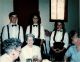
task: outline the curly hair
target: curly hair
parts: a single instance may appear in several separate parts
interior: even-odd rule
[[[14,49],[15,49],[23,44],[21,42],[19,39],[15,38],[9,38],[11,39],[4,40],[3,43],[3,49],[5,53],[9,53]]]
[[[9,19],[12,15],[16,15],[17,17],[17,13],[13,12],[9,13]]]

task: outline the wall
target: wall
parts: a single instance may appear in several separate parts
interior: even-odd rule
[[[79,10],[78,11],[79,6],[78,4],[80,3],[78,1],[80,0],[68,0],[68,22],[65,22],[66,27],[65,25],[65,27],[68,32],[69,32],[73,29],[76,29],[74,30],[79,31],[79,14],[78,16]],[[42,24],[44,27],[45,28],[51,31],[52,31],[54,27],[54,23],[53,22],[49,22],[49,9],[50,11],[49,6],[49,0],[39,0],[39,8],[42,20]]]
[[[68,32],[73,29],[75,29],[75,30],[80,32],[80,27],[78,26],[80,26],[79,22],[80,24],[79,13],[79,0],[68,0],[68,22],[65,23],[66,27],[66,29]],[[42,26],[43,24],[44,28],[49,30],[52,31],[54,27],[54,23],[53,22],[49,22],[49,0],[39,0],[39,8],[42,21]],[[2,26],[8,24],[9,22],[8,16],[9,12],[13,11],[13,0],[0,0],[0,31],[1,33]]]
[[[8,14],[13,11],[13,0],[0,0],[0,34],[1,32],[2,26],[3,26],[9,23],[9,21]]]
[[[79,6],[79,0],[68,0],[68,22],[65,22],[65,25],[66,31],[70,32],[72,29],[76,30],[78,33],[80,28],[78,27],[80,26],[79,23],[80,23],[79,20],[79,8],[78,10]],[[42,21],[42,26],[43,24],[44,28],[50,31],[52,31],[54,27],[54,22],[49,22],[49,9],[50,11],[49,6],[50,8],[49,3],[50,0],[39,0],[39,8]],[[49,45],[50,37],[46,37],[48,36],[44,37],[46,38],[47,52],[48,54],[49,52],[50,48],[49,50]]]
[[[52,31],[54,27],[54,23],[53,22],[49,22],[49,0],[39,0],[39,7],[41,18],[42,26],[43,24],[44,28],[49,30]]]
[[[68,32],[73,29],[75,29],[78,33],[79,31],[79,0],[68,0],[68,22],[66,24],[66,29]]]
[[[79,19],[79,38],[80,36],[80,17]],[[80,10],[80,3],[79,5],[79,12]],[[79,13],[79,18],[80,16],[80,11]],[[80,0],[79,0],[79,4],[80,2]]]

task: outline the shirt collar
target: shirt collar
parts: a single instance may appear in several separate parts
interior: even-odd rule
[[[11,26],[14,25],[19,25],[17,24],[10,23],[9,25]]]
[[[32,24],[35,25],[39,25],[37,24]]]
[[[59,30],[56,31],[60,32],[63,32],[63,29]]]

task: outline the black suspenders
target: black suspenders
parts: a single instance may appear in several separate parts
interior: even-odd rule
[[[4,28],[6,26],[3,26],[1,33],[1,43],[3,41],[2,37]]]
[[[32,25],[30,25],[30,35],[32,32]]]
[[[10,39],[9,28],[8,24],[7,27],[8,39]],[[20,30],[20,26],[18,27],[19,29],[18,34],[18,38],[19,40]]]
[[[40,38],[40,34],[41,26],[39,24],[38,29],[38,38]]]
[[[7,24],[7,27],[8,39],[10,39],[9,30],[9,26]]]
[[[42,26],[38,25],[38,38],[40,38],[40,33],[41,27]],[[30,25],[30,35],[32,32],[32,25]]]
[[[20,25],[19,27],[18,35],[18,39],[19,39],[20,33]]]
[[[63,30],[63,35],[61,41],[61,43],[63,43],[65,32]],[[55,31],[53,39],[55,43],[56,42],[55,39],[57,31]]]

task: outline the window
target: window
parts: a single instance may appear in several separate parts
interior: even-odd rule
[[[50,21],[67,21],[67,0],[50,0]]]

